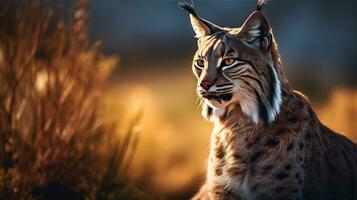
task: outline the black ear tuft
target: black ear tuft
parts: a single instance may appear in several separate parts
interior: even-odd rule
[[[208,21],[197,16],[194,6],[193,1],[191,0],[182,0],[178,2],[179,3],[177,4],[190,13],[190,16],[191,24],[196,34],[195,38],[200,38],[200,37],[209,35],[221,30],[222,30],[220,27]]]
[[[178,2],[178,5],[187,11],[191,14],[195,16],[197,16],[194,6],[193,1],[191,0],[182,0]]]
[[[268,1],[269,0],[257,0],[257,11],[261,11],[263,7]]]

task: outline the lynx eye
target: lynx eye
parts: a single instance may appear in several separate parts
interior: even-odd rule
[[[226,58],[222,61],[222,65],[224,66],[228,66],[233,64],[236,60],[237,59],[231,58]]]
[[[198,66],[200,68],[204,68],[205,62],[203,59],[199,59],[194,62],[196,62],[196,66]]]

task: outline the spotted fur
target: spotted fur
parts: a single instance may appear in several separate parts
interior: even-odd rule
[[[258,9],[245,22],[240,28],[222,28],[198,17],[192,3],[185,1],[181,5],[190,12],[191,22],[198,40],[198,49],[195,55],[192,70],[198,81],[197,88],[197,93],[202,99],[202,112],[204,116],[214,122],[214,128],[211,138],[211,148],[209,157],[206,182],[194,199],[230,200],[291,199],[331,200],[336,199],[357,199],[357,145],[345,137],[329,129],[320,122],[311,107],[306,97],[300,93],[292,90],[284,73],[275,41],[269,22],[260,10],[267,1],[258,1]]]

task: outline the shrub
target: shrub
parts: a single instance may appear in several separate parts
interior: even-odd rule
[[[103,104],[101,100],[101,85],[113,67],[117,65],[118,59],[114,56],[105,56],[100,52],[100,43],[92,44],[88,43],[86,28],[87,11],[85,3],[79,3],[75,10],[68,16],[36,0],[19,2],[10,0],[0,2],[0,186],[0,199],[111,199],[123,194],[128,185],[123,173],[118,172],[123,168],[127,168],[125,160],[126,154],[131,148],[136,136],[135,130],[140,116],[134,119],[125,136],[121,141],[116,134],[116,122],[109,123],[103,119]]]

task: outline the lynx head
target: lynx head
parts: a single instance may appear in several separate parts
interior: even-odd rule
[[[243,113],[256,123],[268,123],[272,122],[280,111],[280,105],[282,101],[281,94],[280,70],[278,68],[280,61],[276,48],[270,25],[267,19],[260,10],[262,6],[266,1],[258,0],[258,9],[250,15],[241,27],[237,28],[223,28],[197,16],[192,1],[181,1],[179,5],[189,12],[192,26],[198,41],[198,49],[194,56],[192,68],[193,72],[197,79],[197,92],[199,96],[203,98],[203,115],[208,118],[217,113],[225,113],[230,105],[239,105]]]

